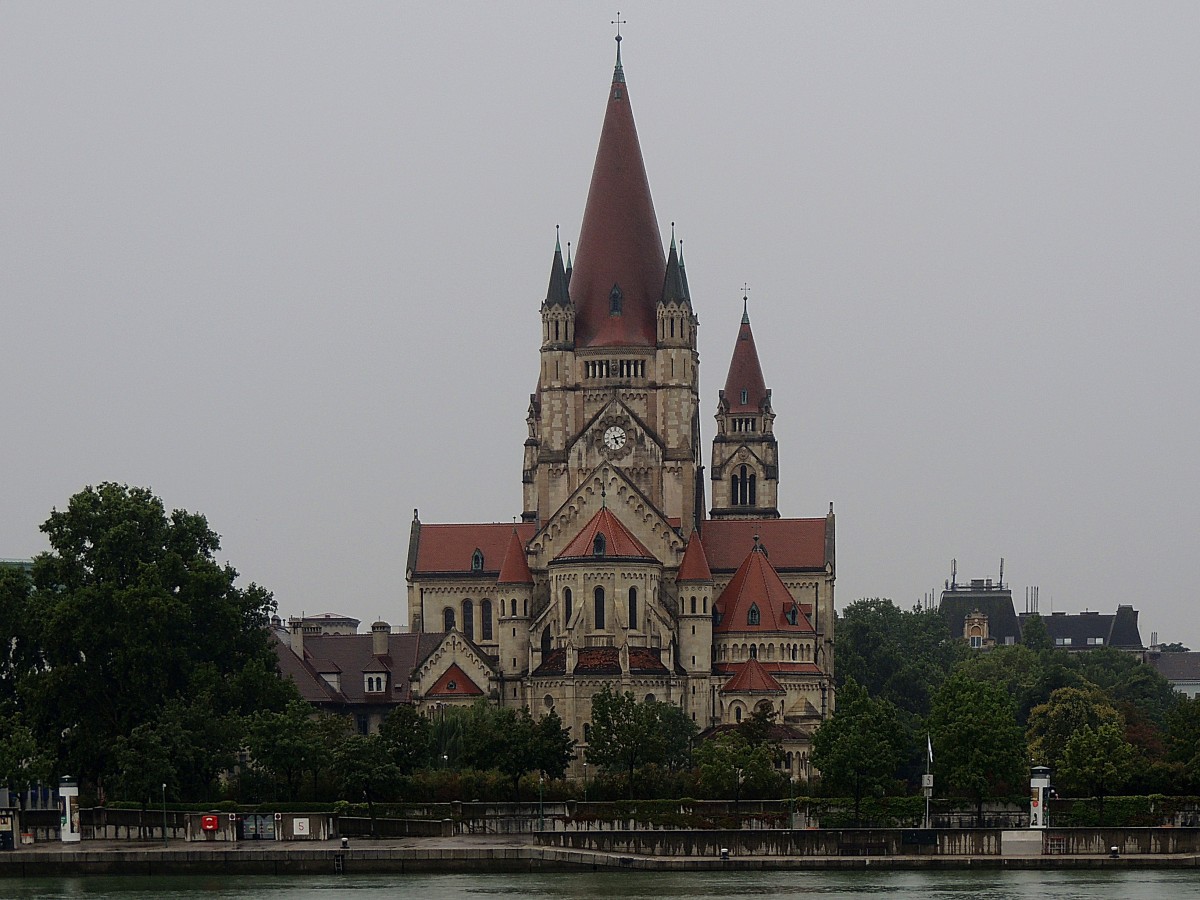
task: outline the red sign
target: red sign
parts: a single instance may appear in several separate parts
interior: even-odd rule
[[[217,815],[203,815],[201,818],[201,827],[203,831],[217,831],[219,826],[219,820]]]

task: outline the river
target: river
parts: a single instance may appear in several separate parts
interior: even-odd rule
[[[0,879],[0,897],[27,900],[146,898],[184,900],[224,898],[262,898],[266,900],[330,900],[344,896],[357,900],[491,900],[577,900],[623,898],[634,900],[726,900],[738,897],[802,898],[806,900],[849,900],[854,897],[899,900],[1171,900],[1200,897],[1200,872],[1191,869],[1151,870],[1112,869],[1092,871],[1042,870],[991,870],[920,872],[835,872],[655,873],[630,872],[433,875],[181,877],[94,876],[73,878]]]

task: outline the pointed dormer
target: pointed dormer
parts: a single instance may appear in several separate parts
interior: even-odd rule
[[[535,582],[528,564],[526,551],[515,527],[513,528],[510,539],[497,581],[499,585],[531,585]]]
[[[724,389],[720,391],[716,417],[717,433],[714,439],[712,460],[713,504],[711,515],[715,518],[778,518],[778,460],[776,440],[773,431],[774,413],[771,406],[771,391],[766,387],[748,315],[748,298],[743,296],[743,314]]]
[[[570,290],[576,306],[576,347],[654,347],[656,342],[655,304],[660,294],[665,264],[660,235],[621,62],[619,41],[616,61],[571,277]]]

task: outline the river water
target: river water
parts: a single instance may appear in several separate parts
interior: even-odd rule
[[[863,898],[898,900],[1171,900],[1200,897],[1200,870],[1165,870],[1037,871],[849,872],[645,873],[641,872],[432,875],[185,877],[94,876],[82,878],[0,879],[0,897],[27,900],[150,898],[189,900],[224,898],[263,898],[267,900],[331,900],[345,896],[354,900],[483,900],[623,898],[634,900],[725,900],[738,897],[774,897],[810,900],[845,900]]]

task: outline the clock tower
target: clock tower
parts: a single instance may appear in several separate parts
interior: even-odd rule
[[[688,291],[684,262],[673,235],[665,258],[620,59],[618,54],[576,253],[564,261],[561,244],[556,242],[546,296],[541,305],[542,339],[537,389],[530,399],[523,464],[523,520],[544,523],[597,467],[606,463],[619,468],[648,501],[687,535],[703,515],[704,503],[700,461],[697,324]]]

